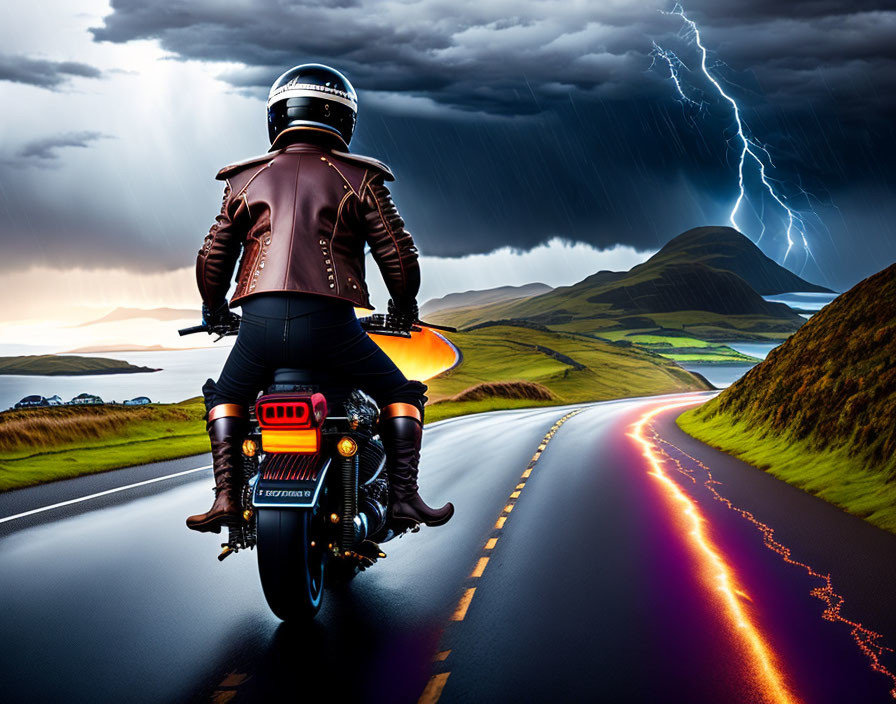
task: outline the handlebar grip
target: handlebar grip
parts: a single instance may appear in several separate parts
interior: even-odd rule
[[[435,330],[447,332],[456,333],[457,329],[456,327],[439,325],[425,322],[421,320],[417,320],[416,325],[429,328]]]
[[[203,325],[199,325],[180,329],[178,331],[179,335],[182,336],[203,332],[208,332],[209,330],[207,326]]]

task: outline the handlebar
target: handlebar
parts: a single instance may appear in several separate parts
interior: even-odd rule
[[[373,314],[359,319],[362,328],[370,334],[377,334],[389,336],[410,338],[412,332],[419,332],[424,327],[446,332],[457,332],[456,327],[442,326],[417,320],[409,330],[398,327],[390,316],[382,314]],[[216,341],[226,336],[237,335],[239,327],[239,320],[238,316],[232,325],[216,326],[209,327],[205,323],[177,330],[179,335],[183,336],[198,333],[218,334],[219,336]]]
[[[373,314],[359,319],[362,328],[370,334],[379,334],[388,336],[403,337],[407,338],[411,337],[411,332],[418,332],[424,327],[447,332],[457,332],[456,328],[431,324],[420,320],[416,320],[413,326],[408,330],[397,326],[393,318],[388,315],[380,314]]]
[[[202,332],[210,332],[208,327],[203,324],[195,326],[180,329],[178,331],[179,335],[182,336]]]

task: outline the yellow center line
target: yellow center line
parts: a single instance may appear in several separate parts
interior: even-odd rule
[[[452,621],[460,621],[464,619],[476,589],[473,587],[466,590],[460,600],[456,609],[451,618]]]
[[[449,671],[432,675],[419,699],[417,704],[437,704],[450,674]],[[567,414],[557,421],[543,438],[536,451],[520,479],[525,480],[530,476],[533,469],[550,440],[565,421],[585,409],[580,409]],[[451,617],[451,621],[462,621],[465,617],[476,590],[475,586],[466,589]],[[490,559],[490,557],[480,557],[469,578],[481,578]],[[520,498],[520,492],[525,486],[525,482],[520,482],[510,496],[511,501]],[[502,530],[509,515],[501,515],[495,523],[494,530]],[[494,549],[498,541],[498,537],[491,537],[485,544],[484,549],[489,551]],[[438,652],[434,659],[439,662],[445,661],[451,651],[447,650]],[[515,503],[507,503],[501,513],[510,514],[514,507]]]
[[[418,704],[435,704],[439,699],[444,688],[450,673],[440,673],[431,677],[418,701]]]
[[[488,563],[489,559],[488,557],[482,557],[478,561],[476,566],[470,576],[473,578],[477,578],[481,577]]]

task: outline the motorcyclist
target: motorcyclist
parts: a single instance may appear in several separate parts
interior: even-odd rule
[[[382,409],[378,429],[385,448],[391,491],[389,519],[438,526],[453,516],[453,504],[431,509],[419,496],[417,481],[426,385],[408,380],[391,359],[363,332],[353,306],[371,308],[365,281],[364,248],[368,244],[390,292],[389,311],[398,325],[408,330],[418,316],[416,297],[420,282],[417,251],[384,183],[394,178],[386,164],[348,152],[357,114],[357,92],[339,71],[319,64],[304,64],[285,72],[272,86],[267,103],[270,151],[265,155],[225,167],[216,177],[225,182],[222,209],[198,253],[196,272],[205,323],[211,327],[229,324],[235,316],[229,308],[241,305],[242,313],[238,337],[217,382],[209,380],[203,388],[215,477],[215,498],[210,511],[187,518],[189,529],[218,532],[222,526],[242,522],[241,485],[234,472],[247,428],[247,409],[270,381],[274,370],[283,367],[309,368],[344,380],[372,395]],[[228,306],[226,297],[241,249],[235,292]]]

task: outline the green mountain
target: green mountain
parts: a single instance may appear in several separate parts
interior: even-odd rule
[[[891,530],[896,531],[896,331],[896,263],[845,292],[809,320],[796,334],[770,353],[764,361],[712,401],[682,416],[679,422],[684,429],[700,439],[735,454],[776,475]]]
[[[655,256],[668,264],[677,263],[697,263],[736,274],[745,281],[760,295],[794,292],[820,292],[831,293],[830,289],[808,282],[767,257],[751,240],[732,228],[713,226],[691,229],[671,240]]]
[[[505,286],[482,290],[471,290],[459,293],[451,293],[439,298],[430,299],[420,307],[420,316],[425,317],[439,311],[450,309],[482,305],[539,295],[551,291],[551,287],[542,283],[532,283],[521,286]]]
[[[714,227],[691,230],[675,238],[647,261],[626,272],[599,272],[571,286],[557,288],[547,293],[525,299],[442,311],[432,316],[435,322],[466,326],[501,320],[523,320],[547,326],[552,329],[601,335],[612,330],[685,330],[702,340],[763,339],[767,336],[786,336],[799,328],[805,320],[784,304],[766,302],[749,281],[759,282],[765,290],[781,290],[791,283],[794,290],[821,290],[769,260],[747,237],[730,228]]]

